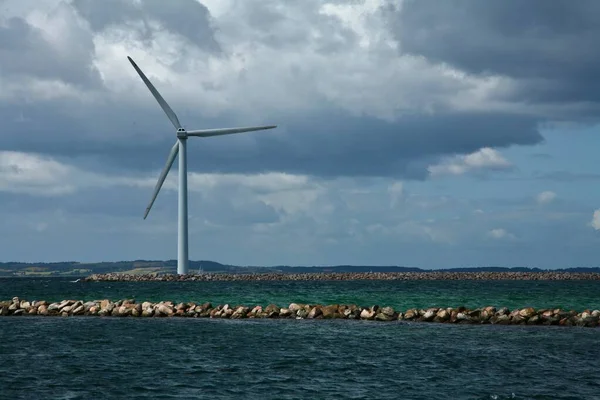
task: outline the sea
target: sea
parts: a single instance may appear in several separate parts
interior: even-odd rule
[[[536,326],[460,325],[397,321],[389,322],[350,320],[242,320],[178,318],[4,317],[0,319],[0,399],[395,399],[600,399],[600,328]],[[560,308],[569,310],[600,309],[600,281],[303,281],[169,282],[73,282],[74,278],[0,278],[0,299],[58,300],[134,299],[138,301],[188,301],[250,306],[274,304],[285,306],[292,302],[316,304],[346,304],[391,306],[402,311],[415,307],[511,307]]]

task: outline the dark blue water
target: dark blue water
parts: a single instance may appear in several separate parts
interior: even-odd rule
[[[103,318],[97,317],[0,317],[0,399],[111,399],[116,398],[199,399],[600,399],[600,329],[579,327],[467,325],[335,320],[259,320]],[[491,305],[517,307],[531,305],[536,307],[599,308],[599,282],[289,282],[79,283],[53,279],[2,279],[0,283],[0,299],[18,297],[53,301],[62,299],[135,298],[139,300],[210,301],[214,303],[264,304],[272,302],[283,305],[290,302],[380,304],[404,308],[426,306]]]
[[[395,322],[381,323],[370,321],[155,319],[0,317],[0,395],[1,399],[107,399],[111,398],[204,399],[506,399],[598,399],[600,386],[600,330],[581,328],[502,326],[474,326]]]

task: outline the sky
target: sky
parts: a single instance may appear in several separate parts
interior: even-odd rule
[[[600,3],[596,0],[564,1],[394,0],[201,0],[0,0],[0,261],[46,262],[71,260],[85,262],[177,258],[177,162],[172,169],[146,221],[142,218],[156,181],[176,138],[174,129],[128,61],[132,57],[174,109],[186,129],[198,129],[277,124],[274,130],[188,140],[190,258],[242,265],[398,265],[426,268],[488,266],[557,268],[598,266],[600,255],[600,47]]]

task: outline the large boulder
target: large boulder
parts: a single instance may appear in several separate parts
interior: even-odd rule
[[[437,313],[437,309],[428,309],[422,316],[420,319],[427,322],[432,321],[435,317]]]
[[[245,318],[247,315],[249,311],[249,307],[239,306],[231,316],[232,319],[236,319]]]
[[[395,319],[393,315],[391,316],[382,312],[380,312],[376,314],[374,319],[380,321],[391,321]]]
[[[171,306],[170,306],[166,304],[159,304],[155,311],[155,315],[158,316],[172,316],[174,312],[171,304]]]
[[[293,314],[291,310],[287,308],[281,308],[279,312],[279,317],[283,318],[287,318],[289,317]]]
[[[85,312],[85,308],[83,304],[79,304],[77,307],[73,306],[73,308],[71,312],[72,315],[83,315]]]
[[[440,309],[436,314],[435,318],[434,319],[435,322],[447,322],[450,318],[450,313],[445,309]]]
[[[328,305],[321,308],[322,314],[324,319],[330,319],[339,317],[338,309],[338,305]]]
[[[396,312],[395,312],[394,308],[387,306],[389,307],[384,307],[381,309],[381,313],[392,318],[396,316]]]
[[[501,315],[496,315],[493,317],[492,317],[491,321],[493,324],[506,325],[510,324],[511,323],[511,319],[509,315],[503,314],[499,314]]]
[[[268,319],[269,318],[275,318],[279,316],[280,309],[277,305],[273,304],[268,304],[264,311]]]
[[[524,308],[518,311],[518,313],[522,318],[527,319],[531,318],[532,317],[537,314],[534,308],[530,307],[526,307],[528,308]]]
[[[307,316],[308,319],[314,319],[322,316],[323,313],[321,307],[317,305],[313,307],[312,307],[310,311]]]
[[[365,308],[364,310],[363,308],[360,314],[360,319],[369,320],[370,320],[374,319],[375,315],[375,312],[370,309]]]

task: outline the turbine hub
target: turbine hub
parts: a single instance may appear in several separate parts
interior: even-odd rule
[[[180,139],[187,139],[188,136],[186,130],[182,128],[179,128],[176,133],[177,133],[177,138]]]

